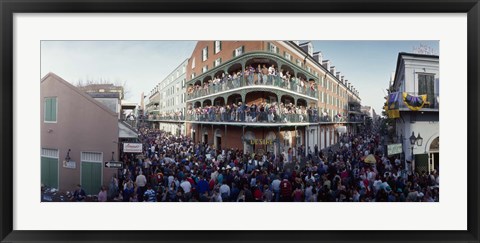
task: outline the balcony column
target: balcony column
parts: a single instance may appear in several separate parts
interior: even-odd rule
[[[242,78],[240,81],[240,87],[242,87],[246,86],[246,77],[244,77],[244,71],[246,67],[246,61],[248,60],[244,59],[243,59],[240,64],[241,64],[241,68]]]
[[[278,149],[277,152],[278,150],[278,155],[280,155],[280,150],[281,152],[280,147],[280,126],[278,126],[278,131],[277,142],[278,140],[277,145]]]
[[[311,127],[307,126],[304,132],[305,136],[304,137],[305,141],[304,144],[306,144],[305,149],[306,147],[305,152],[306,150],[306,156],[308,156],[309,148],[310,148],[310,144],[308,143],[309,139],[309,131],[310,129],[309,128]]]
[[[245,142],[246,144],[244,135],[245,133],[245,126],[242,126],[242,135],[241,139],[242,137],[242,141],[244,144]],[[247,153],[246,152],[244,148],[243,154]],[[245,146],[243,143],[244,147],[245,149]]]

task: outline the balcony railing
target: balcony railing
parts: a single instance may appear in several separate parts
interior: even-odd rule
[[[289,123],[317,123],[322,120],[318,116],[305,114],[289,114],[273,115],[266,112],[259,112],[254,117],[240,113],[228,114],[230,113],[216,114],[194,114],[186,115],[186,121],[212,122],[231,122],[233,123],[237,122],[257,123],[255,122],[266,123],[278,123],[282,124]]]
[[[261,85],[272,86],[282,88],[314,98],[318,98],[318,91],[311,89],[309,83],[305,82],[303,88],[299,82],[285,82],[280,76],[272,75],[268,75],[266,80],[256,81],[254,77],[258,74],[252,74],[245,77],[241,76],[230,80],[221,81],[220,83],[208,85],[208,89],[201,85],[198,89],[194,89],[191,93],[187,93],[188,99],[193,99],[220,92],[226,91],[237,88],[249,86]]]
[[[425,103],[422,109],[439,109],[439,95],[438,93],[434,93],[429,96],[427,93],[427,98]],[[409,109],[403,98],[402,94],[399,98],[399,108],[402,109]],[[424,95],[417,92],[416,93],[412,92],[407,92],[407,94],[414,96],[417,96]]]
[[[147,120],[154,121],[158,120],[165,121],[184,121],[184,117],[183,115],[177,116],[179,115],[171,116],[153,115],[149,115],[147,118]]]

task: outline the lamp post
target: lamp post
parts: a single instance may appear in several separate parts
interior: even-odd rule
[[[423,140],[424,139],[420,136],[420,132],[417,137],[415,136],[413,131],[412,130],[412,134],[409,139],[410,140],[411,148],[411,156],[412,172],[414,172],[415,165],[414,158],[414,154],[413,150],[416,143],[417,146],[422,146]]]
[[[69,162],[71,158],[70,158],[69,154],[71,150],[72,149],[69,149],[65,158],[65,161],[68,162]]]

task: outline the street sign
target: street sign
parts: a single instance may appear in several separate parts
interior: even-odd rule
[[[105,162],[105,167],[110,168],[123,168],[123,163],[118,161],[107,161],[109,162]]]

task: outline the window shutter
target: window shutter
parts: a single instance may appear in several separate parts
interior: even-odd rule
[[[206,48],[206,59],[208,59],[208,45]]]
[[[57,111],[56,106],[56,98],[51,98],[51,121],[55,121],[57,120],[56,117],[56,111],[57,113],[56,109]]]
[[[233,53],[232,57],[235,57],[235,54],[236,50],[233,50],[232,55]]]
[[[50,113],[50,100],[47,98],[45,98],[44,101],[44,121],[50,121],[51,114]]]
[[[242,47],[242,54],[246,53],[245,52],[245,49],[243,45]]]

